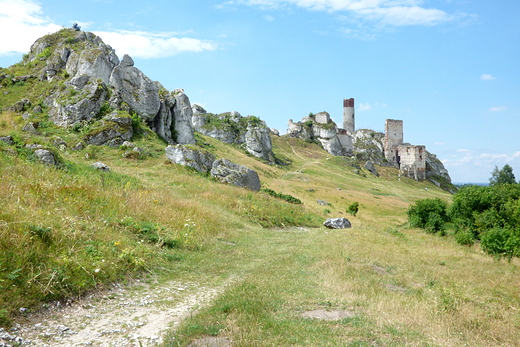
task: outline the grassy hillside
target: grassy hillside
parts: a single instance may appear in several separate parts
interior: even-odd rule
[[[518,346],[520,339],[519,259],[499,262],[481,252],[479,246],[458,246],[451,235],[442,238],[408,227],[406,213],[409,205],[419,199],[440,198],[449,202],[452,196],[430,183],[400,177],[396,168],[378,167],[378,178],[362,168],[364,163],[348,158],[331,156],[317,145],[296,138],[272,137],[278,165],[271,165],[246,154],[243,149],[197,134],[197,144],[216,155],[257,170],[264,188],[298,198],[303,204],[292,204],[263,192],[254,192],[219,183],[191,169],[169,163],[164,156],[165,143],[133,116],[134,143],[144,151],[124,157],[129,148],[100,146],[74,147],[104,123],[100,120],[67,130],[50,123],[43,100],[50,89],[64,89],[65,75],[49,83],[33,78],[13,83],[11,78],[0,79],[0,136],[12,135],[13,145],[0,140],[0,325],[7,326],[53,301],[73,299],[114,282],[138,276],[148,281],[189,280],[210,286],[228,283],[227,290],[214,304],[189,319],[165,341],[167,346],[186,346],[197,337],[227,336],[238,346]],[[318,309],[348,312],[348,317],[335,321],[322,321],[302,317],[302,313]],[[0,70],[0,75],[22,76],[44,67],[39,59],[33,63]],[[326,217],[348,217],[353,229],[331,231],[321,226]],[[33,148],[49,149],[59,161],[58,167],[49,167],[37,161]],[[15,112],[8,107],[28,96],[32,103]],[[346,212],[349,205],[358,202],[360,211],[355,217]],[[104,173],[91,166],[100,160],[112,170]],[[29,121],[36,125],[35,131],[22,131]],[[32,111],[31,119],[22,118],[23,111]]]
[[[291,204],[262,192],[254,192],[218,183],[192,170],[169,163],[164,156],[165,144],[154,135],[143,136],[134,142],[146,152],[139,158],[129,159],[122,156],[126,149],[90,146],[80,151],[72,150],[80,135],[49,125],[36,135],[20,131],[25,121],[17,114],[5,112],[0,115],[0,135],[13,134],[15,145],[0,144],[0,286],[1,321],[6,325],[18,316],[21,306],[33,311],[49,300],[75,297],[95,288],[133,276],[186,279],[212,284],[231,281],[227,291],[210,307],[190,319],[165,342],[169,346],[185,346],[196,337],[218,335],[230,337],[237,346],[374,346],[464,346],[515,346],[519,340],[520,308],[518,262],[497,262],[477,248],[457,245],[451,238],[442,238],[406,227],[406,211],[410,203],[426,197],[437,197],[450,201],[450,195],[429,183],[399,177],[396,169],[378,167],[381,176],[375,177],[351,159],[331,156],[317,146],[298,139],[273,137],[275,155],[284,165],[268,165],[248,155],[241,149],[197,134],[200,144],[217,155],[250,167],[259,172],[263,187],[301,199],[302,205]],[[61,169],[51,168],[37,162],[27,144],[38,144],[53,151],[61,159]],[[301,317],[302,312],[317,309],[349,311],[353,316],[337,321],[318,321]],[[330,231],[321,226],[325,217],[348,216],[354,228],[341,231]],[[99,159],[112,169],[108,173],[95,170],[90,165]],[[355,201],[361,205],[357,217],[347,214],[346,207]],[[58,137],[66,143],[67,147],[54,145]],[[330,205],[319,205],[316,200],[326,200]]]

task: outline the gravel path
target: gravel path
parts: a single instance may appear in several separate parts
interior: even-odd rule
[[[195,284],[172,282],[152,287],[147,284],[137,282],[130,286],[115,285],[112,290],[95,294],[65,307],[58,305],[38,314],[31,315],[25,322],[7,330],[0,329],[0,347],[9,346],[73,347],[78,346],[114,347],[133,346],[141,347],[156,346],[162,342],[162,336],[168,328],[174,326],[203,306],[207,304],[223,290],[224,286],[216,288],[206,288]]]

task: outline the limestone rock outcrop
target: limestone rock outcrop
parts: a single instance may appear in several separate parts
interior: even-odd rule
[[[121,115],[116,111],[114,111],[104,119],[101,122],[98,127],[93,128],[90,134],[85,137],[85,143],[92,145],[108,145],[114,147],[122,145],[124,141],[129,141],[133,135],[132,120],[129,116]]]
[[[270,162],[274,162],[274,155],[272,151],[271,131],[267,126],[265,122],[253,116],[244,117],[235,111],[219,114],[208,113],[201,107],[197,105],[193,110],[192,122],[194,130],[208,136],[229,144],[243,145],[245,150],[252,155]]]
[[[131,57],[125,54],[120,64],[113,68],[110,78],[110,84],[121,99],[128,104],[131,109],[148,122],[152,122],[161,107],[157,85],[153,82],[138,69],[134,67],[134,62]]]
[[[188,96],[185,94],[183,89],[177,89],[172,92],[175,102],[172,112],[174,115],[174,126],[176,133],[176,142],[184,144],[195,144],[195,138],[193,132],[192,122],[192,118],[193,114],[190,102]]]
[[[166,156],[170,162],[181,165],[188,166],[193,168],[199,172],[204,173],[208,173],[212,168],[213,163],[215,160],[215,156],[205,150],[183,145],[170,145],[166,147]]]
[[[288,122],[288,126],[287,135],[291,137],[297,137],[310,142],[313,141],[317,141],[329,153],[333,155],[342,156],[351,155],[351,141],[349,136],[340,132],[335,122],[332,120],[327,112],[320,112],[320,113],[303,118],[301,122],[293,122],[291,118]]]
[[[247,167],[232,162],[226,159],[218,159],[213,164],[210,172],[212,176],[221,182],[226,183],[256,191],[260,191],[260,180],[258,174],[253,170]]]
[[[43,81],[63,81],[62,87],[55,89],[45,97],[44,105],[48,107],[49,119],[59,126],[70,127],[77,127],[104,119],[111,111],[122,111],[128,114],[137,114],[148,126],[168,143],[194,144],[195,140],[191,123],[192,111],[189,99],[181,89],[171,93],[158,83],[152,81],[141,71],[135,67],[132,58],[126,54],[120,62],[113,49],[93,33],[78,31],[71,29],[63,29],[53,34],[47,35],[39,39],[33,44],[29,53],[24,59],[23,64],[33,66],[34,74],[26,76],[26,79],[37,78]],[[17,108],[16,112],[22,112],[31,107],[30,103],[21,102],[13,106]]]
[[[91,77],[87,75],[83,75],[75,77],[65,84],[67,88],[63,91],[55,93],[46,99],[45,103],[50,108],[49,113],[49,117],[56,125],[66,127],[71,126],[82,121],[90,121],[98,116],[103,105],[108,99],[109,90],[106,84],[100,80]]]
[[[359,159],[371,161],[379,165],[384,165],[387,163],[385,159],[383,148],[383,142],[384,134],[368,129],[359,129],[354,132],[353,137],[353,149]]]

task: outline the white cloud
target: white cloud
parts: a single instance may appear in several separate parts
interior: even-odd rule
[[[93,32],[102,38],[104,42],[108,43],[115,49],[117,54],[121,56],[127,54],[133,57],[146,59],[151,58],[155,58],[166,57],[178,54],[182,52],[197,52],[217,50],[218,46],[214,42],[185,37],[179,38],[173,36],[177,33],[154,33],[138,31],[127,31],[121,30],[113,32]]]
[[[442,146],[446,144],[443,142],[434,142],[434,145],[438,146]]]
[[[366,8],[356,11],[358,15],[360,15],[372,20],[381,22],[381,23],[393,26],[420,25],[434,25],[446,21],[451,20],[451,18],[446,12],[435,9],[428,9],[416,6],[394,6],[392,7],[384,7]]]
[[[372,108],[370,104],[371,103],[360,103],[360,107],[359,105],[358,109],[360,111],[370,110]]]
[[[494,80],[497,78],[489,74],[484,74],[479,78],[482,80]]]
[[[32,45],[38,38],[61,29],[62,27],[53,23],[51,19],[44,16],[41,6],[30,0],[0,0],[0,33],[8,33],[13,32],[17,35],[0,35],[0,56],[27,53]],[[185,35],[190,32],[178,33],[156,33],[120,30],[113,32],[95,32],[108,44],[115,48],[119,56],[126,53],[134,57],[143,58],[154,58],[171,56],[183,52],[199,52],[218,49],[214,42],[186,37],[176,37],[181,35]],[[76,22],[84,29],[91,26],[92,22]]]
[[[497,106],[490,108],[489,111],[492,112],[501,112],[506,110],[506,107],[504,106]]]
[[[274,21],[275,18],[273,16],[269,15],[266,15],[261,18],[264,18],[266,20],[271,22]]]
[[[438,9],[421,7],[422,1],[418,0],[231,0],[218,5],[217,9],[232,8],[237,5],[242,5],[255,6],[268,9],[274,9],[291,5],[307,9],[313,10],[333,12],[350,12],[361,18],[375,21],[387,25],[395,26],[418,25],[433,25],[454,19],[454,17],[443,11]]]
[[[24,53],[28,52],[32,43],[42,36],[60,30],[61,26],[55,24],[48,18],[43,16],[41,7],[35,2],[24,0],[0,0],[0,33],[0,56],[10,55]],[[9,35],[6,33],[16,33],[16,35]]]

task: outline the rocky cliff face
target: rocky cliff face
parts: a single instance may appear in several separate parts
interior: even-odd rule
[[[326,112],[320,112],[320,113],[303,118],[301,122],[293,122],[291,118],[288,123],[288,128],[287,135],[291,137],[296,137],[301,138],[307,141],[317,141],[328,152],[333,155],[342,156],[352,154],[351,149],[351,143],[345,143],[345,139],[342,140],[336,124],[331,120],[330,115]]]
[[[36,78],[43,82],[48,82],[52,85],[42,104],[48,107],[49,119],[57,125],[64,127],[71,127],[87,124],[95,120],[103,119],[114,111],[126,112],[129,116],[133,114],[137,115],[149,125],[152,130],[169,143],[195,144],[191,121],[192,114],[190,100],[181,89],[170,93],[160,84],[149,79],[144,73],[134,66],[134,61],[126,54],[120,62],[113,49],[94,34],[70,29],[62,29],[56,33],[42,37],[33,44],[29,53],[24,57],[23,64],[31,73],[25,79]]]
[[[213,114],[208,112],[198,105],[192,106],[192,122],[194,130],[203,134],[217,139],[226,143],[233,144],[243,145],[247,152],[256,157],[272,162],[275,160],[272,150],[271,131],[267,126],[265,122],[253,116],[244,117],[235,111],[219,114]]]

